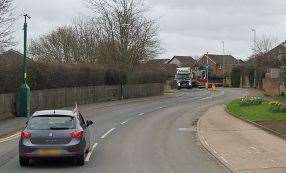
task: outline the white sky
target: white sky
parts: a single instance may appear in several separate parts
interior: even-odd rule
[[[152,17],[158,19],[160,28],[160,38],[165,52],[158,58],[170,58],[175,55],[189,55],[193,56],[201,55],[207,52],[212,53],[222,53],[222,42],[224,39],[226,53],[232,54],[236,57],[245,58],[249,56],[251,42],[253,35],[249,29],[255,28],[258,36],[266,35],[277,38],[278,42],[283,42],[286,38],[286,0],[189,0],[146,0],[148,5],[151,9]],[[17,14],[28,13],[32,18],[29,22],[29,37],[34,38],[48,32],[56,27],[72,23],[72,20],[79,15],[86,15],[90,13],[83,3],[83,0],[16,0]],[[16,48],[21,51],[23,18],[19,18],[17,22],[15,37],[19,44]]]

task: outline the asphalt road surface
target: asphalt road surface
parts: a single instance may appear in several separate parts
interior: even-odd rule
[[[92,127],[93,149],[86,158],[86,162],[85,166],[81,167],[72,166],[69,161],[63,161],[59,160],[55,161],[33,163],[31,167],[25,168],[20,167],[18,161],[18,138],[3,142],[0,141],[0,173],[51,173],[55,172],[68,173],[164,173],[224,173],[230,171],[222,165],[203,148],[197,138],[196,131],[196,123],[201,114],[213,105],[225,103],[234,98],[247,94],[247,90],[237,89],[221,89],[215,92],[210,92],[203,89],[194,89],[190,90],[181,90],[174,93],[163,96],[137,99],[81,106],[81,110],[86,119],[95,121],[96,125]]]

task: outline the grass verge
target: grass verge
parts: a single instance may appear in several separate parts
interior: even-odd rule
[[[276,121],[286,121],[286,113],[279,112],[275,113],[271,111],[271,105],[270,105],[266,102],[262,103],[264,104],[258,105],[243,106],[240,104],[240,100],[235,100],[230,103],[229,103],[227,107],[229,111],[235,115],[244,119],[245,119],[256,122],[260,122],[271,121],[271,122]]]

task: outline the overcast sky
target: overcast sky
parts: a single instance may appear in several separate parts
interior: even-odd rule
[[[165,52],[158,58],[170,58],[175,55],[184,55],[199,56],[207,52],[219,54],[223,52],[222,45],[223,40],[225,43],[225,52],[240,58],[245,58],[249,56],[250,50],[251,40],[253,40],[253,33],[251,33],[251,28],[257,29],[257,37],[265,35],[277,38],[278,43],[286,39],[286,0],[189,0],[146,0],[148,5],[151,9],[151,15],[158,20],[160,28],[160,38]],[[72,23],[73,18],[79,15],[87,15],[90,13],[81,0],[15,0],[18,14],[25,12],[29,14],[33,17],[29,22],[29,34],[30,38],[39,36],[51,30],[55,27]],[[16,39],[21,45],[22,41],[22,25],[23,21],[21,18],[17,23]]]

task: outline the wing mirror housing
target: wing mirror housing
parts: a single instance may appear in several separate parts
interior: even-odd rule
[[[89,120],[86,122],[87,126],[90,126],[94,124],[94,122],[90,120]]]

